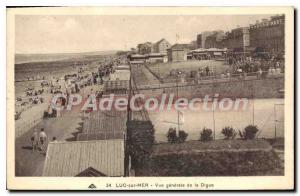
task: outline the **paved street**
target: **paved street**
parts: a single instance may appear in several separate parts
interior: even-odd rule
[[[72,111],[63,111],[61,117],[45,119],[29,130],[21,136],[16,139],[15,144],[15,152],[16,164],[15,168],[16,176],[40,176],[42,175],[45,158],[45,152],[37,151],[33,152],[31,146],[31,141],[30,139],[35,129],[39,130],[43,127],[48,137],[51,142],[53,137],[57,137],[57,141],[74,141],[75,139],[76,133],[80,131],[82,126],[82,113],[80,113],[80,106],[76,106]],[[87,92],[89,92],[91,88],[95,89],[95,85],[94,87],[85,87],[85,96],[87,96]],[[80,93],[83,93],[82,89]]]

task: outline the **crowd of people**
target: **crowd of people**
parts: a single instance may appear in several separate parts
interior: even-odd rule
[[[99,63],[96,69],[91,70],[86,67],[73,67],[78,70],[76,73],[64,75],[62,78],[57,77],[53,77],[50,83],[50,94],[62,94],[66,98],[61,98],[57,100],[57,104],[63,107],[68,106],[68,101],[71,94],[75,93],[79,93],[81,89],[88,86],[97,85],[102,85],[105,80],[110,80],[110,74],[114,73],[115,71],[114,67],[122,62],[122,57],[116,57],[118,58],[109,59],[104,62]],[[44,113],[44,117],[48,118],[60,116],[60,112],[55,110],[49,105],[47,109]],[[89,93],[88,91],[85,92],[88,96],[92,94],[98,97],[102,93],[99,91],[94,91],[92,88]]]
[[[82,67],[79,67],[77,73],[73,74],[64,75],[64,77],[52,77],[51,81],[49,81],[49,93],[53,95],[59,93],[63,94],[65,98],[59,98],[56,103],[58,107],[62,106],[63,107],[67,105],[69,95],[80,92],[81,88],[88,86],[95,85],[101,85],[104,80],[110,80],[110,74],[114,72],[114,66],[121,64],[121,58],[115,58],[117,59],[112,59],[108,62],[99,64],[99,67],[94,71],[92,71]],[[30,139],[33,151],[39,151],[44,152],[49,141],[46,133],[43,127],[39,132],[35,129]],[[58,117],[61,115],[59,110],[53,109],[50,103],[47,108],[44,112],[44,118],[49,118]],[[100,92],[92,88],[86,92],[89,96],[96,96],[102,92]],[[52,141],[56,142],[56,137],[52,137]]]
[[[195,70],[187,71],[183,69],[173,69],[170,71],[169,78],[173,79],[180,78],[184,80],[184,81],[191,80],[193,81],[215,79],[232,78],[234,77],[243,79],[248,76],[252,76],[254,75],[260,78],[265,78],[268,76],[275,76],[284,73],[284,62],[282,58],[274,57],[265,58],[259,57],[244,56],[240,55],[241,56],[229,56],[227,59],[227,63],[229,64],[228,68],[221,72],[220,71],[217,73],[212,66],[205,65]]]
[[[18,120],[20,117],[22,112],[28,108],[34,105],[44,103],[44,99],[43,94],[44,94],[46,90],[44,86],[40,89],[36,89],[33,87],[27,87],[27,89],[25,89],[25,92],[23,96],[22,95],[18,96],[17,97],[15,101],[16,105],[15,120]]]
[[[25,83],[18,83],[21,87],[22,91],[19,91],[18,97],[16,99],[16,106],[23,104],[34,106],[32,105],[45,103],[39,107],[34,111],[39,111],[40,116],[35,114],[27,120],[29,118],[24,118],[21,114],[31,107],[23,107],[15,113],[15,120],[22,119],[17,122],[21,125],[18,127],[25,127],[27,128],[40,125],[38,125],[41,116],[45,120],[49,118],[56,118],[62,115],[60,111],[52,107],[51,103],[47,101],[57,94],[62,94],[63,96],[56,101],[58,107],[65,107],[68,105],[69,95],[76,93],[83,93],[84,96],[101,96],[102,94],[101,87],[96,85],[102,85],[104,81],[111,80],[111,74],[115,72],[115,68],[126,61],[126,57],[118,57],[108,57],[103,61],[96,63],[92,63],[88,65],[75,66],[67,73],[63,71],[56,74],[47,75],[47,77],[41,76],[27,77],[27,81],[19,81]],[[56,137],[47,138],[53,134],[45,127],[39,130],[34,129],[31,135],[28,136],[28,140],[26,139],[32,148],[32,152],[38,152],[45,155],[48,143],[57,141]],[[89,88],[84,89],[84,88],[89,86]]]
[[[44,76],[37,75],[35,76],[28,76],[26,77],[27,81],[31,81],[40,80],[44,80],[47,78]]]
[[[232,56],[228,58],[228,62],[229,64],[232,68],[232,74],[251,73],[262,73],[260,74],[263,78],[264,77],[269,74],[273,75],[283,73],[284,71],[284,60],[274,56],[269,58],[261,58],[263,57],[256,58],[249,56],[250,57],[240,56]]]

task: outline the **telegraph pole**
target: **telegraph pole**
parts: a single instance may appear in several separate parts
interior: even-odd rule
[[[275,139],[276,141],[277,133],[277,127],[276,122],[277,124],[276,115],[276,104],[274,104],[274,119],[275,133]]]
[[[213,83],[213,93],[212,106],[213,120],[213,137],[215,141],[215,117],[214,104],[215,90],[215,86],[214,88],[215,84],[215,80]]]
[[[132,80],[132,66],[129,62],[130,73],[129,86],[129,99],[127,100],[131,100],[132,92],[132,88],[131,84]],[[127,121],[129,122],[131,119],[131,112],[130,103],[128,103],[127,108]]]
[[[252,124],[254,125],[255,114],[254,111],[255,111],[254,108],[254,101],[255,103],[254,98],[254,94],[253,90],[254,92],[254,88],[252,85],[252,103],[253,101],[252,108]]]
[[[213,119],[213,137],[215,141],[215,117],[214,104],[213,99],[212,101],[212,105]],[[214,83],[213,85],[213,89],[214,89]],[[213,90],[213,91],[214,91],[215,90]]]
[[[178,93],[179,95],[178,90],[178,79],[179,75],[177,73],[176,82],[176,86],[177,92],[176,103],[178,99]],[[179,111],[177,111],[177,118],[178,132],[179,133],[180,126],[179,123]]]
[[[85,95],[84,94],[85,94],[84,89],[85,91],[85,80],[83,83],[83,100],[85,99]],[[85,115],[85,110],[83,110],[83,119]],[[84,68],[84,56],[83,58],[83,67],[82,72]]]

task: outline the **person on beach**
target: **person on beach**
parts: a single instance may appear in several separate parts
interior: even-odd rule
[[[39,135],[37,130],[35,128],[33,135],[32,133],[31,141],[32,147],[32,151],[33,151],[37,150],[39,143]]]
[[[46,133],[45,133],[43,128],[42,128],[39,134],[40,149],[42,151],[44,151],[44,148],[47,141],[47,137]]]
[[[90,96],[95,97],[95,93],[93,89],[91,89],[90,92]]]
[[[209,76],[209,72],[210,70],[208,66],[205,66],[206,76]]]
[[[63,104],[63,102],[62,98],[59,98],[56,103],[56,107],[57,105],[56,110],[56,117],[60,117],[61,115],[61,109],[63,108],[61,108]]]

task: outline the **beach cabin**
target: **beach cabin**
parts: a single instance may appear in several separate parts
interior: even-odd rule
[[[158,53],[151,53],[147,55],[148,59],[147,57],[147,62],[150,63],[164,63],[168,62],[168,58],[166,54]]]
[[[119,111],[112,108],[111,110],[105,111],[97,110],[99,111],[92,111],[87,119],[84,120],[83,127],[83,131],[77,135],[77,141],[101,140],[120,139],[124,139],[124,135],[126,130],[127,115],[127,111]]]
[[[129,65],[120,65],[115,68],[115,72],[110,75],[110,79],[113,81],[118,80],[128,80],[129,82],[130,78],[130,69]]]
[[[62,142],[49,142],[44,166],[43,171],[43,176],[52,177],[73,177],[88,176],[99,177],[103,176],[114,177],[119,177],[124,176],[125,172],[124,165],[124,158],[125,154],[124,149],[124,139],[115,139],[111,140],[104,140],[84,141]]]
[[[113,94],[128,94],[129,90],[129,80],[112,80],[108,81],[104,81],[103,93],[106,95]]]
[[[170,62],[178,62],[187,61],[187,55],[189,48],[188,50],[188,45],[186,44],[176,44],[172,46],[172,47],[167,50],[168,60]]]
[[[128,56],[128,58],[130,62],[130,64],[142,64],[146,62],[147,58],[147,57],[146,55],[136,54],[132,54]]]

